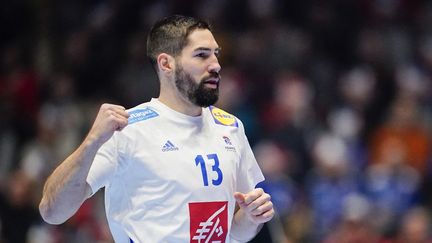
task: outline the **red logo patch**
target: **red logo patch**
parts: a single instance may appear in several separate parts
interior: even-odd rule
[[[213,243],[225,243],[227,235],[228,229],[228,204],[225,200],[224,202],[205,202],[189,203],[190,223],[190,243],[202,243],[206,242]]]

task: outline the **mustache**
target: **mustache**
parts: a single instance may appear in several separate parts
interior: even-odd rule
[[[210,72],[210,74],[202,79],[202,81],[203,81],[213,78],[220,80],[221,78],[221,76],[219,72]]]

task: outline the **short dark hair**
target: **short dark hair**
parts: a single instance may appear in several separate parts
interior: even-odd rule
[[[166,53],[175,57],[179,55],[184,47],[188,44],[187,39],[191,32],[197,29],[207,29],[211,31],[211,26],[205,21],[196,18],[179,15],[173,15],[168,17],[167,17],[160,20],[154,24],[149,33],[147,39],[147,56],[155,69],[157,70],[157,56],[161,53]]]

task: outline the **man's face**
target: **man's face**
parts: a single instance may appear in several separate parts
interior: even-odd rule
[[[219,92],[219,85],[220,77],[219,72],[221,68],[218,61],[218,57],[220,49],[210,31],[208,30],[197,29],[190,34],[188,38],[189,41],[188,45],[184,47],[180,56],[176,58],[175,83],[178,90],[186,99],[197,106],[206,107],[214,104],[218,100]]]

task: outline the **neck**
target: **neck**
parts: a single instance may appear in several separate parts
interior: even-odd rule
[[[178,112],[191,116],[197,116],[201,115],[202,111],[202,107],[196,105],[192,103],[180,94],[178,91],[170,89],[163,89],[161,86],[161,91],[158,100],[170,108]]]

